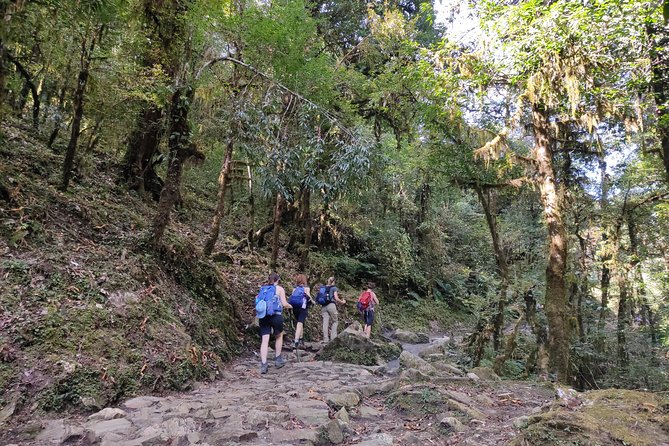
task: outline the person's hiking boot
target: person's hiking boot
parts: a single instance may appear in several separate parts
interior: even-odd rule
[[[275,365],[277,369],[280,368],[284,366],[286,362],[281,355],[275,358]]]
[[[261,363],[260,368],[260,373],[262,374],[266,374],[268,371],[268,367],[269,369],[268,363]]]

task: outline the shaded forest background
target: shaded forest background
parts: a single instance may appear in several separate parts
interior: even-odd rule
[[[232,2],[203,0],[127,1],[115,0],[1,1],[0,45],[0,231],[2,235],[0,369],[3,405],[29,403],[46,410],[102,407],[134,392],[187,388],[194,379],[215,379],[217,368],[255,342],[250,301],[269,270],[278,270],[287,283],[294,272],[306,272],[313,286],[333,273],[352,302],[365,281],[377,282],[382,303],[377,331],[398,325],[447,331],[457,324],[466,324],[468,353],[459,360],[467,366],[487,365],[503,376],[550,378],[582,389],[616,387],[666,390],[669,274],[669,145],[667,27],[663,5],[639,1],[474,2],[438,24],[431,2]],[[476,23],[476,35],[453,33],[464,22]],[[347,322],[357,317],[352,307],[342,314]],[[307,335],[318,338],[317,321]]]

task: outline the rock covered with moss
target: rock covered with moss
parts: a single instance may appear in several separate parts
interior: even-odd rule
[[[398,358],[401,352],[401,347],[395,344],[379,338],[366,338],[359,327],[359,324],[353,324],[347,328],[334,339],[327,344],[320,353],[320,359],[330,360],[355,364],[371,366],[385,364],[387,361]]]
[[[544,413],[531,416],[523,421],[521,434],[510,445],[526,445],[540,446],[567,445],[573,444],[611,446],[624,444],[639,446],[652,446],[669,444],[669,398],[662,394],[616,389],[606,389],[577,394],[571,393],[566,397],[560,398]]]

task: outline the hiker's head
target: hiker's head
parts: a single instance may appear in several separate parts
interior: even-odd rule
[[[276,273],[271,273],[268,278],[268,283],[271,284],[275,284],[279,282],[280,278],[280,276]]]
[[[373,290],[376,286],[377,285],[373,282],[368,282],[366,285],[367,289]]]
[[[327,279],[327,285],[329,286],[333,286],[335,283],[335,278],[336,277],[332,276]]]
[[[303,274],[297,274],[294,278],[294,282],[296,286],[306,286],[307,282],[306,276]]]

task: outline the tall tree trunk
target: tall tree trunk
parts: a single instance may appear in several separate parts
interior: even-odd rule
[[[323,249],[325,242],[325,234],[326,230],[327,220],[328,205],[327,200],[324,200],[321,207],[318,220],[319,222],[317,235],[318,241],[318,245],[319,249]]]
[[[153,159],[158,150],[163,131],[163,109],[154,104],[147,104],[139,113],[134,129],[129,137],[123,164],[123,175],[130,189],[137,190],[141,196],[145,196],[148,188],[155,197],[160,195],[160,188],[154,168]]]
[[[194,93],[193,89],[189,87],[179,87],[173,94],[171,102],[169,136],[169,163],[164,187],[161,193],[158,205],[158,210],[153,222],[151,240],[155,248],[160,245],[166,228],[169,223],[171,211],[179,199],[180,195],[180,186],[184,163],[194,152],[191,143],[188,116]]]
[[[533,104],[533,124],[535,139],[535,151],[539,177],[539,184],[545,219],[547,224],[549,241],[548,247],[549,255],[546,273],[546,312],[549,328],[549,352],[551,368],[557,375],[558,382],[568,384],[572,378],[570,368],[570,333],[567,315],[569,310],[566,281],[567,237],[566,229],[562,216],[561,201],[553,166],[553,142],[550,137],[547,113],[544,107],[539,104]]]
[[[577,319],[579,334],[579,339],[582,343],[586,341],[586,334],[583,313],[583,300],[590,295],[590,291],[588,288],[587,250],[587,240],[577,231],[576,235],[579,241],[580,252],[579,259],[579,276],[576,280],[578,297],[577,300]]]
[[[18,71],[24,79],[26,89],[31,93],[33,101],[33,109],[32,116],[33,128],[38,131],[39,127],[40,98],[37,86],[35,85],[33,77],[21,63],[8,52],[6,52],[6,56],[15,66]],[[19,111],[22,111],[25,101],[23,98]]]
[[[63,191],[67,190],[71,176],[83,115],[83,111],[85,92],[89,76],[90,66],[94,49],[104,31],[104,26],[99,26],[92,34],[90,41],[90,45],[87,46],[87,39],[83,38],[82,43],[80,59],[80,69],[74,94],[73,101],[73,117],[70,140],[67,147],[63,168],[63,173],[61,187]]]
[[[248,200],[249,204],[249,225],[250,229],[249,234],[252,234],[255,230],[255,201],[253,191],[253,180],[251,167],[248,161],[246,165],[247,170],[248,188],[249,196]],[[250,245],[249,248],[253,248]],[[251,241],[251,238],[248,239]]]
[[[274,213],[274,219],[272,249],[271,253],[270,266],[269,264],[271,270],[275,270],[277,263],[280,241],[280,235],[281,223],[283,211],[284,203],[285,201],[281,193],[277,193],[275,206]]]
[[[623,368],[628,365],[629,359],[626,343],[626,332],[629,325],[629,316],[628,312],[629,298],[629,292],[628,273],[625,267],[619,267],[618,272],[619,300],[618,310],[617,329],[618,357],[619,366]]]
[[[225,214],[225,205],[226,193],[230,180],[235,139],[237,138],[239,123],[234,120],[237,115],[238,89],[240,74],[237,66],[234,65],[229,88],[234,92],[231,99],[232,109],[228,140],[219,177],[219,185],[217,206],[213,217],[209,236],[204,245],[203,252],[205,256],[211,255],[219,236],[220,228],[221,223]],[[230,186],[230,192],[231,198],[233,192],[231,183]],[[235,43],[234,46],[239,51],[239,46]],[[237,57],[241,57],[240,53]]]
[[[602,265],[601,270],[600,291],[601,289],[601,302],[598,325],[599,336],[601,336],[604,329],[606,317],[608,310],[609,292],[611,276],[610,263],[612,258],[611,253],[611,241],[609,240],[608,227],[603,224],[604,228],[602,232],[602,237],[603,253],[600,259]],[[602,214],[602,219],[604,219],[608,208],[608,197],[609,181],[606,172],[606,161],[602,155],[599,160],[601,188],[600,203],[600,211]]]
[[[203,250],[204,256],[210,256],[218,239],[220,230],[220,226],[224,216],[226,192],[231,170],[234,145],[234,139],[235,135],[231,135],[228,140],[221,169],[219,176],[219,187],[217,199],[217,205],[212,222],[209,236],[206,241]]]
[[[549,360],[546,345],[547,345],[548,337],[545,326],[540,323],[536,314],[537,303],[532,289],[530,289],[524,294],[525,308],[525,317],[536,339],[536,350],[533,355],[539,375],[547,375],[549,368]]]
[[[668,120],[669,114],[668,92],[669,74],[669,62],[666,48],[669,43],[669,39],[667,36],[667,22],[662,25],[647,24],[646,30],[650,40],[649,44],[652,70],[651,85],[656,106],[657,128],[659,134],[661,146],[661,154],[665,170],[666,181],[669,182],[669,124]]]
[[[630,241],[630,249],[632,256],[632,269],[634,273],[634,281],[637,291],[637,299],[641,309],[642,323],[647,326],[650,332],[651,341],[653,344],[657,343],[657,339],[654,315],[648,299],[645,283],[642,272],[642,266],[638,247],[639,243],[637,229],[637,223],[631,210],[627,216],[627,221],[628,233]]]
[[[509,271],[508,262],[500,239],[494,207],[493,198],[489,189],[484,190],[481,186],[476,185],[475,188],[485,214],[486,220],[492,240],[495,257],[498,273],[500,277],[500,288],[497,306],[493,320],[493,329],[492,334],[494,351],[499,352],[504,322],[504,314],[507,296],[507,292],[509,283]]]
[[[0,121],[4,121],[5,105],[7,101],[7,95],[6,80],[8,73],[8,65],[6,62],[7,58],[6,57],[7,50],[0,35]],[[2,20],[1,16],[0,20]]]
[[[304,240],[300,255],[299,269],[302,271],[307,271],[309,266],[309,256],[311,245],[313,229],[312,226],[310,206],[311,191],[306,187],[304,187],[302,193],[301,213],[300,218],[304,231]]]

